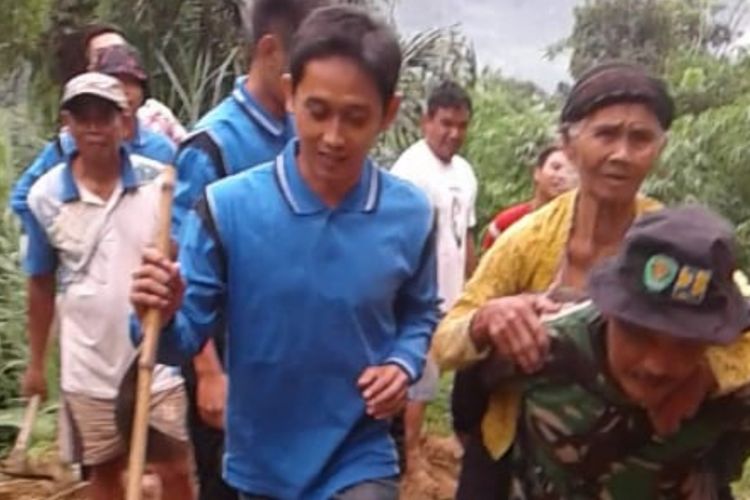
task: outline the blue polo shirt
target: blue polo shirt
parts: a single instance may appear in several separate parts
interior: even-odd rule
[[[159,357],[162,362],[179,364],[200,350],[206,340],[227,326],[226,367],[229,379],[224,466],[225,481],[242,492],[282,499],[328,500],[338,491],[366,480],[393,476],[398,473],[397,456],[387,422],[369,418],[356,380],[368,366],[395,362],[414,380],[419,378],[437,318],[437,298],[433,215],[428,200],[417,188],[366,162],[360,180],[337,208],[328,208],[302,180],[295,160],[296,140],[274,161],[212,184],[184,222],[179,258],[187,287],[181,309],[162,334]]]
[[[247,77],[241,77],[236,80],[234,88],[230,95],[198,121],[190,134],[183,142],[178,152],[176,162],[178,180],[175,193],[173,233],[178,234],[180,224],[189,210],[202,195],[206,186],[216,180],[273,160],[295,134],[293,123],[290,117],[280,120],[269,113],[255,100],[245,87]]]
[[[69,132],[63,131],[54,140],[47,143],[40,153],[14,184],[10,196],[10,206],[20,219],[24,228],[29,224],[30,215],[27,198],[29,192],[36,181],[58,164],[66,161],[76,150],[75,141]],[[164,164],[171,164],[174,159],[176,149],[171,140],[161,133],[150,130],[138,124],[134,137],[128,141],[123,141],[124,146],[128,152]]]

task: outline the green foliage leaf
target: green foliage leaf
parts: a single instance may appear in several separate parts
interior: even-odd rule
[[[478,227],[484,228],[498,210],[529,198],[531,194],[531,183],[530,168],[538,151],[555,137],[556,114],[547,97],[537,90],[503,78],[499,75],[486,73],[480,79],[473,93],[474,114],[464,151],[467,158],[473,166],[479,182],[479,193],[477,207]]]

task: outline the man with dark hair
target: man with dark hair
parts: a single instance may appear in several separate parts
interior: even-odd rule
[[[476,224],[475,203],[477,192],[477,182],[471,165],[457,153],[464,143],[472,111],[471,101],[466,91],[454,82],[446,81],[438,85],[430,94],[427,101],[427,109],[422,120],[422,130],[424,138],[407,149],[394,164],[391,172],[415,184],[427,195],[436,213],[437,223],[438,284],[442,310],[447,311],[455,301],[460,293],[465,280],[473,270],[475,263],[474,241],[470,230]],[[408,474],[419,472],[422,458],[420,450],[421,430],[427,403],[437,395],[439,373],[433,361],[429,360],[423,378],[410,388],[409,399],[404,416],[404,436],[407,467]],[[430,480],[425,474],[422,482]]]
[[[395,500],[398,496],[396,451],[389,435],[389,419],[403,407],[409,382],[419,379],[436,317],[435,247],[432,239],[433,217],[430,205],[419,189],[379,169],[366,158],[378,135],[390,125],[400,105],[395,93],[401,61],[399,42],[391,29],[359,8],[341,6],[318,9],[303,22],[291,45],[291,74],[283,79],[288,108],[293,112],[299,139],[291,142],[275,160],[211,184],[183,223],[179,266],[155,251],[146,251],[142,268],[136,272],[131,297],[139,319],[147,306],[162,307],[165,325],[160,338],[160,359],[178,363],[200,350],[208,339],[225,332],[228,392],[224,478],[246,498],[363,499]],[[134,321],[133,335],[141,336]]]
[[[57,312],[60,325],[61,387],[65,421],[72,430],[73,450],[62,450],[66,458],[81,462],[90,474],[90,495],[95,500],[123,499],[122,479],[129,443],[126,430],[117,425],[117,398],[122,396],[121,380],[138,355],[132,345],[119,339],[128,329],[130,309],[127,299],[132,270],[139,265],[141,251],[155,239],[161,178],[165,165],[141,156],[131,155],[121,144],[123,118],[128,106],[120,81],[106,74],[91,72],[77,76],[66,85],[60,110],[76,144],[76,151],[45,173],[32,187],[28,198],[30,217],[23,221],[29,240],[23,266],[28,275],[28,320],[30,359],[22,384],[25,395],[45,394],[45,352],[53,318]],[[164,490],[175,498],[193,498],[188,436],[185,419],[186,400],[181,375],[172,368],[158,365],[154,372],[151,425],[159,439],[158,458],[149,455],[152,470],[161,477]]]
[[[442,82],[433,89],[427,100],[427,116],[433,116],[442,109],[465,109],[470,116],[473,112],[473,107],[471,99],[464,88],[452,81],[447,80]]]
[[[544,148],[539,154],[533,167],[533,195],[531,200],[508,207],[497,214],[487,228],[482,241],[482,250],[488,250],[500,234],[506,230],[513,224],[529,213],[539,208],[563,193],[575,187],[576,181],[576,172],[560,145],[554,144]]]
[[[201,118],[181,146],[176,159],[178,182],[175,193],[173,234],[178,237],[180,224],[211,182],[272,160],[294,136],[294,126],[286,111],[281,81],[282,74],[288,69],[288,55],[290,40],[303,18],[318,6],[324,4],[324,0],[258,0],[242,11],[251,63],[245,76],[238,78],[231,94]],[[226,402],[226,379],[222,365],[224,336],[220,335],[207,343],[202,352],[184,370],[191,404],[189,419],[201,489],[201,499],[209,500],[234,497],[220,478],[223,442],[224,410]]]

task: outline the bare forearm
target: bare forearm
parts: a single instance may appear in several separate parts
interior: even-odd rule
[[[54,275],[43,275],[29,278],[27,286],[28,296],[27,310],[28,314],[28,335],[30,355],[29,365],[34,368],[43,368],[49,336],[55,312],[55,280]]]
[[[224,372],[216,350],[213,340],[208,340],[203,348],[193,359],[193,365],[196,373],[199,377],[208,374],[220,374]]]

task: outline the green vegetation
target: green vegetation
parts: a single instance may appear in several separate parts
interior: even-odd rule
[[[437,398],[429,404],[425,416],[425,422],[426,432],[442,436],[450,436],[453,432],[450,408],[451,392],[453,384],[454,375],[452,372],[442,374],[440,380]]]

